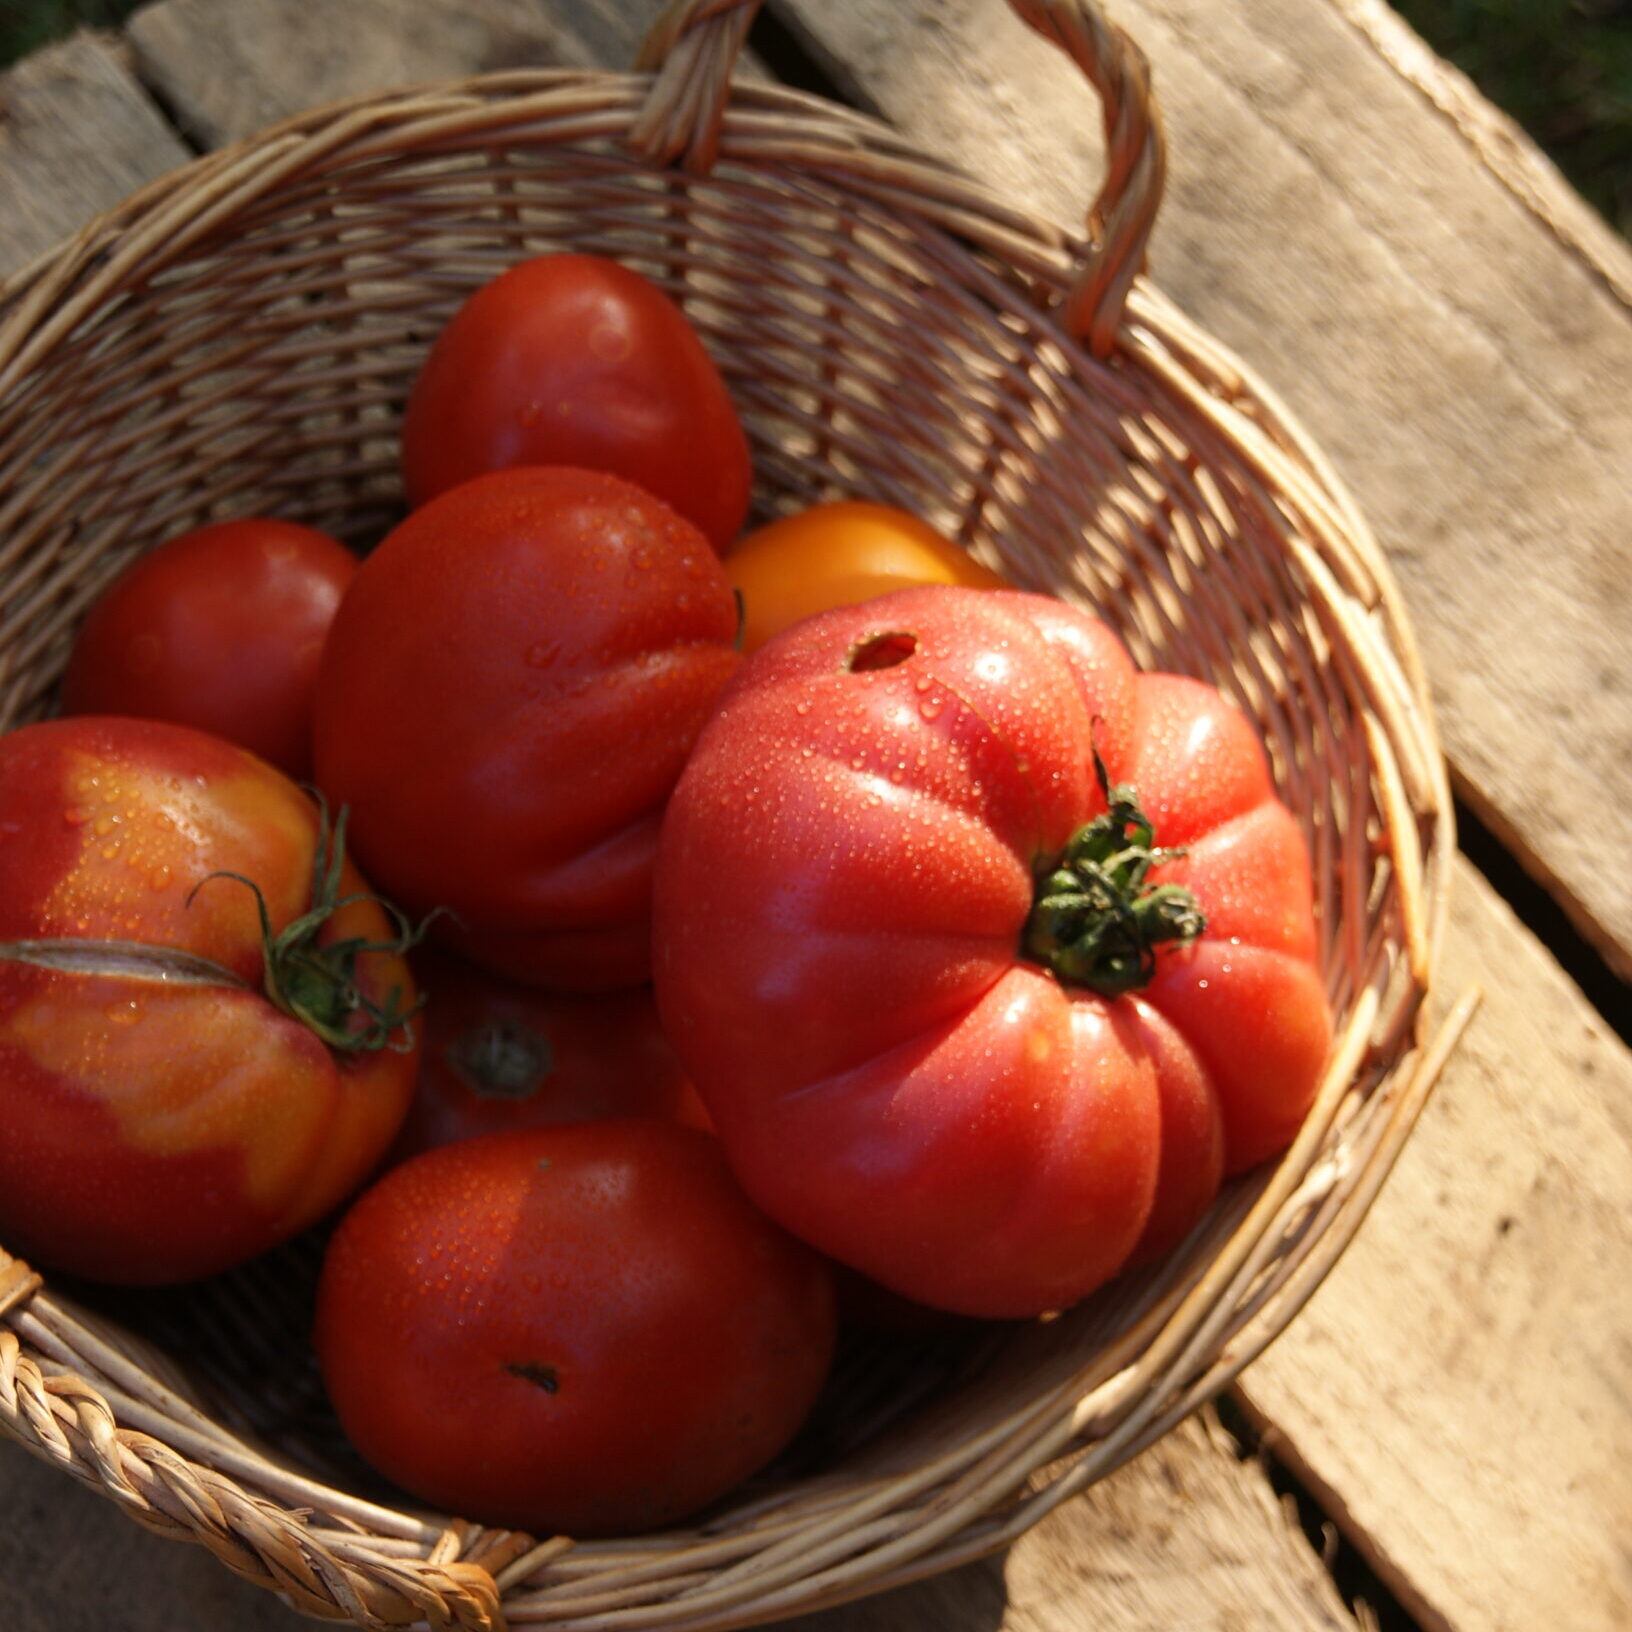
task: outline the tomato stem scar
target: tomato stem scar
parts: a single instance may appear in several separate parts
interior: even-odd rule
[[[560,1383],[558,1372],[553,1366],[535,1361],[509,1362],[502,1368],[508,1373],[537,1386],[547,1393],[553,1394],[559,1391]]]
[[[461,1032],[445,1049],[446,1062],[456,1075],[478,1098],[522,1101],[536,1095],[555,1066],[554,1052],[548,1037],[520,1021],[495,1017]]]

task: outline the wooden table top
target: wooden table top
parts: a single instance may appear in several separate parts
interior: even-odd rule
[[[1327,454],[1385,545],[1413,617],[1458,795],[1468,814],[1439,986],[1444,1003],[1477,984],[1486,1000],[1374,1210],[1336,1270],[1284,1336],[1244,1374],[1222,1409],[1261,1443],[1249,1457],[1209,1410],[1046,1519],[1002,1556],[798,1623],[812,1632],[1179,1627],[1513,1629],[1625,1632],[1632,1616],[1632,1063],[1624,1037],[1632,956],[1632,252],[1592,215],[1517,131],[1374,0],[1123,0],[1115,14],[1150,54],[1169,130],[1171,181],[1151,252],[1151,278],[1270,384]],[[155,0],[119,36],[83,33],[0,74],[0,275],[154,177],[286,113],[358,92],[520,63],[628,64],[655,0]],[[1071,69],[992,0],[782,0],[769,6],[746,71],[794,77],[868,108],[1057,220],[1077,220],[1099,172],[1098,111]],[[197,1549],[149,1536],[100,1497],[6,1443],[0,1449],[0,1621],[19,1632],[279,1630],[307,1622]],[[1327,1526],[1325,1559],[1305,1532]]]

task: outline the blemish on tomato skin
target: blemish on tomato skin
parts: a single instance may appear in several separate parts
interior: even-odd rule
[[[536,1386],[545,1392],[553,1395],[559,1391],[560,1385],[559,1375],[555,1367],[538,1361],[506,1362],[502,1368],[507,1373]]]

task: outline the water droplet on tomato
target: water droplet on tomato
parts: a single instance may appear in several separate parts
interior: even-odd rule
[[[525,654],[525,662],[529,667],[542,670],[548,668],[558,659],[561,649],[559,641],[538,641],[529,646]]]
[[[120,1025],[133,1025],[142,1019],[143,1011],[139,1000],[132,998],[107,1005],[104,1009],[104,1015],[110,1022]]]
[[[919,713],[922,719],[928,722],[933,722],[940,714],[944,705],[940,697],[925,696],[919,703]]]
[[[65,823],[70,826],[78,827],[83,825],[90,820],[91,813],[83,807],[75,805],[66,807],[63,814]]]

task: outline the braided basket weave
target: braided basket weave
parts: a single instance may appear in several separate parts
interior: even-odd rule
[[[1110,162],[1086,237],[1029,217],[872,121],[803,93],[729,80],[753,7],[739,0],[693,0],[670,9],[637,74],[519,71],[354,102],[298,118],[158,181],[0,291],[0,729],[48,714],[76,619],[130,556],[208,518],[273,511],[367,543],[401,513],[395,435],[408,384],[430,341],[463,297],[517,258],[561,248],[615,255],[678,297],[724,370],[754,445],[759,516],[843,494],[916,509],[1019,583],[1094,607],[1121,631],[1138,661],[1212,680],[1259,722],[1282,792],[1308,834],[1337,1042],[1313,1112],[1285,1159],[1231,1186],[1180,1252],[1057,1318],[904,1348],[859,1343],[795,1451],[692,1527],[615,1544],[497,1532],[406,1506],[350,1459],[323,1410],[303,1330],[317,1249],[309,1239],[206,1286],[137,1298],[64,1291],[0,1250],[0,1428],[156,1530],[195,1540],[305,1613],[375,1625],[713,1628],[754,1624],[872,1592],[1001,1548],[1057,1504],[1138,1452],[1215,1392],[1283,1328],[1346,1245],[1399,1151],[1449,1046],[1423,1030],[1452,839],[1449,796],[1411,636],[1377,546],[1316,450],[1258,383],[1142,279],[1143,254],[1163,180],[1163,148],[1143,57],[1087,0],[1015,0],[1017,11],[1079,62],[1102,101]]]

